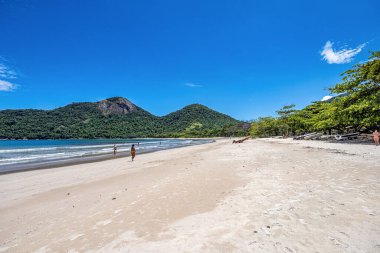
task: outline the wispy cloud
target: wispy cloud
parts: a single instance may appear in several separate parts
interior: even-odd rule
[[[10,69],[4,65],[5,64],[0,63],[0,78],[12,79],[16,79],[17,77],[16,72]]]
[[[0,62],[0,91],[5,91],[7,92],[15,90],[17,86],[12,80],[17,79],[17,73],[13,70],[6,66],[5,63]],[[0,56],[0,60],[4,61],[5,60],[1,57]]]
[[[203,87],[203,85],[192,83],[185,83],[185,86],[193,88],[198,88]]]
[[[328,40],[325,44],[320,56],[323,56],[323,59],[327,61],[327,63],[332,64],[341,64],[348,63],[352,61],[354,56],[361,52],[364,47],[365,47],[367,43],[360,44],[360,45],[355,48],[349,48],[345,47],[338,50],[334,50],[333,45],[334,43]]]
[[[3,80],[0,80],[0,91],[13,91],[16,87],[16,85],[7,81]]]

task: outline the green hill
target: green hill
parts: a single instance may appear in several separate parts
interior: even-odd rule
[[[199,104],[191,105],[162,117],[155,116],[130,102],[126,98],[116,97],[92,103],[88,102],[76,103],[52,110],[34,110],[30,109],[22,110],[6,110],[0,111],[0,139],[53,139],[76,138],[120,138],[143,137],[202,137],[240,135],[246,134],[245,124],[242,123],[226,115],[219,113]]]
[[[161,118],[161,122],[164,127],[163,131],[164,135],[167,135],[175,137],[202,136],[218,136],[236,135],[241,135],[243,134],[233,133],[227,134],[227,130],[232,126],[236,126],[239,122],[227,115],[212,110],[205,106],[198,104],[194,104],[185,107],[182,109],[175,112],[169,114]]]

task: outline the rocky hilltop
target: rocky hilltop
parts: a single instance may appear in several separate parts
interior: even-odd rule
[[[125,98],[119,97],[115,97],[107,99],[98,102],[98,106],[99,110],[104,114],[102,115],[117,114],[128,114],[137,111],[137,107],[135,105]]]

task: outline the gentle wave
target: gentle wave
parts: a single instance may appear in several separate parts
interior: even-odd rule
[[[26,152],[43,151],[52,150],[56,150],[57,147],[53,147],[49,148],[36,148],[20,149],[12,149],[0,150],[0,153],[17,153]]]
[[[45,151],[54,150],[58,150],[56,151],[62,150],[83,149],[92,149],[97,148],[108,147],[112,149],[114,144],[106,144],[102,145],[91,145],[71,146],[57,146],[46,148],[37,147],[35,148],[30,148],[22,149],[24,148],[12,149],[0,149],[0,153],[12,153],[33,152]],[[158,141],[144,142],[124,143],[115,143],[116,147],[130,146],[133,144],[137,145],[156,144],[161,144],[170,142],[166,140],[164,141]],[[190,143],[193,141],[186,141],[186,143]]]
[[[40,155],[25,157],[18,157],[12,158],[0,159],[0,165],[5,165],[18,163],[22,162],[35,161],[43,159],[44,160],[51,160],[61,158],[67,158],[71,157],[71,155],[62,153],[56,153],[54,154]]]
[[[186,146],[210,142],[206,140],[196,140],[171,139],[169,140],[127,140],[121,143],[117,140],[114,142],[111,140],[107,143],[100,143],[94,139],[94,145],[88,145],[92,140],[75,141],[75,143],[68,141],[62,145],[57,145],[57,142],[45,140],[47,141],[42,140],[33,142],[8,142],[0,148],[0,166],[11,166],[19,164],[24,164],[38,162],[49,162],[53,160],[58,160],[90,156],[113,154],[113,148],[114,144],[117,146],[117,153],[128,153],[132,144],[135,144],[136,150],[147,151],[153,151]],[[52,145],[48,147],[43,147],[43,144]],[[13,144],[14,148],[8,148],[13,146],[9,144]]]

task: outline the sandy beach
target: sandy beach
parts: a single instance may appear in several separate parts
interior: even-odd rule
[[[56,168],[0,175],[0,252],[155,252],[305,252],[380,252],[380,148],[373,145],[330,143],[315,141],[295,141],[287,139],[260,139],[232,145],[232,140],[222,139],[214,143],[162,151],[141,155],[132,163],[128,157]]]

